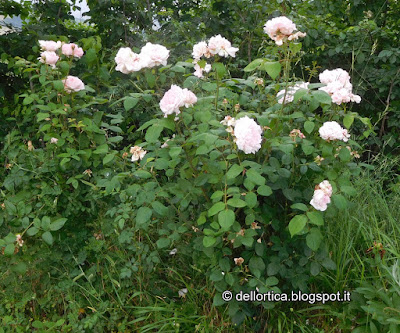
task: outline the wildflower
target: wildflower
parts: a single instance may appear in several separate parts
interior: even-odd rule
[[[350,135],[347,130],[343,128],[335,121],[330,121],[332,122],[325,122],[321,128],[320,126],[319,133],[322,139],[327,140],[340,140],[346,142],[347,142],[350,136]]]
[[[188,291],[188,289],[186,288],[184,288],[178,291],[179,298],[180,297],[185,298]]]
[[[135,146],[130,148],[130,152],[132,155],[131,159],[133,163],[134,162],[143,159],[147,152],[148,151],[143,150],[142,147],[138,146]]]
[[[234,129],[234,133],[236,141],[238,148],[246,153],[246,154],[255,153],[261,148],[262,135],[262,128],[252,119],[247,116],[244,117],[237,120]]]
[[[243,264],[244,260],[242,257],[238,257],[240,258],[234,258],[234,260],[235,264],[239,266]]]

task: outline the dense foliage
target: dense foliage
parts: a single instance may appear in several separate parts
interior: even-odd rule
[[[338,304],[343,313],[338,328],[397,332],[400,319],[395,309],[399,307],[398,268],[398,225],[386,241],[364,237],[353,255],[384,282],[386,291],[383,297],[378,282],[357,276],[349,283],[345,271],[355,259],[345,260],[346,250],[339,251],[331,237],[346,237],[338,245],[345,248],[350,240],[333,227],[350,218],[362,200],[359,182],[372,168],[362,151],[376,151],[383,144],[392,159],[397,147],[398,67],[397,2],[343,1],[325,6],[322,2],[194,1],[88,1],[91,26],[73,21],[67,1],[18,2],[8,1],[0,5],[1,14],[18,15],[27,20],[21,30],[0,36],[1,72],[0,177],[0,243],[2,267],[0,316],[3,326],[19,332],[59,330],[77,332],[104,331],[225,331],[240,323],[255,330],[279,328],[267,326],[269,318],[289,310],[294,304],[263,302],[224,302],[222,291],[305,292],[356,290],[353,304]],[[396,202],[396,180],[390,179],[381,184],[393,191],[392,198]],[[324,331],[326,323],[313,322]],[[387,173],[397,169],[393,162]],[[226,310],[227,317],[216,319]],[[386,250],[391,257],[385,262]]]

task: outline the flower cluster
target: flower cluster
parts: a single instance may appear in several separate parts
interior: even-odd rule
[[[294,129],[290,132],[289,136],[293,139],[294,142],[297,136],[298,137],[301,139],[305,139],[307,137],[298,129]]]
[[[234,118],[230,116],[226,116],[220,123],[223,125],[227,126],[226,132],[234,134],[233,133],[233,127],[231,126],[235,126],[236,122],[235,118]]]
[[[350,137],[350,135],[347,130],[347,129],[342,128],[336,121],[332,121],[328,122],[325,122],[319,129],[319,133],[322,139],[329,141],[332,140],[338,140],[342,141],[347,142]]]
[[[324,211],[327,209],[327,205],[331,202],[332,188],[331,184],[326,180],[324,180],[324,181],[317,185],[315,188],[312,200],[311,199],[310,203],[315,209],[322,211]]]
[[[131,161],[134,162],[143,159],[147,152],[148,151],[143,150],[142,147],[138,146],[135,146],[130,148],[130,153],[132,154]]]
[[[234,134],[236,143],[238,148],[246,153],[246,154],[255,153],[261,148],[262,134],[262,128],[252,119],[246,116],[235,121]]]
[[[296,84],[292,87],[288,87],[287,89],[280,90],[277,95],[279,105],[280,104],[284,104],[292,102],[294,98],[295,93],[300,89],[308,89],[308,87],[309,83],[302,82]]]
[[[165,93],[159,104],[165,118],[169,115],[175,113],[176,115],[180,114],[180,108],[184,106],[187,108],[193,106],[197,102],[197,98],[195,94],[191,91],[187,89],[183,89],[176,85],[172,85],[170,89]]]
[[[303,38],[307,34],[299,31],[295,32],[297,29],[295,24],[291,20],[284,16],[280,16],[267,21],[264,27],[264,30],[269,36],[278,46],[282,45],[284,41],[289,40],[289,41],[293,40],[297,40],[299,38]]]
[[[167,60],[169,56],[169,50],[165,47],[161,45],[148,42],[145,46],[142,47],[140,54],[135,53],[128,47],[120,48],[115,58],[116,65],[116,70],[126,74],[139,71],[144,68],[150,68],[161,65],[167,65]]]
[[[210,58],[211,56],[218,55],[222,57],[229,57],[227,56],[235,57],[236,53],[239,49],[232,46],[230,41],[220,35],[217,35],[210,38],[208,42],[203,41],[198,43],[194,45],[192,54],[194,59],[195,66],[195,70],[194,75],[200,78],[203,77],[203,71],[209,72],[211,69],[211,65],[207,64],[203,67],[198,64],[199,60],[203,57]]]
[[[69,44],[58,41],[57,42],[53,41],[39,40],[39,44],[42,51],[38,60],[43,63],[49,65],[54,69],[57,62],[60,58],[56,51],[61,48],[61,53],[68,57],[72,56],[76,58],[81,58],[84,53],[83,49],[79,47],[74,43],[69,43]]]
[[[326,84],[326,86],[318,89],[325,91],[332,97],[332,102],[339,105],[343,103],[353,102],[360,103],[361,97],[352,93],[352,86],[348,72],[340,68],[332,70],[325,70],[319,75],[319,79],[321,83]]]

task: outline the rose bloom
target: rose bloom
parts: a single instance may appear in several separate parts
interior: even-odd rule
[[[142,147],[138,146],[135,146],[130,148],[130,153],[132,154],[131,161],[134,162],[143,159],[147,152],[148,151],[143,150]]]
[[[165,47],[161,45],[157,44],[153,44],[148,42],[144,47],[142,47],[140,55],[143,59],[147,58],[149,60],[146,66],[146,67],[150,68],[161,65],[166,66],[170,51]]]
[[[327,140],[340,140],[346,142],[347,142],[350,136],[350,135],[347,130],[341,127],[337,122],[333,121],[329,122],[325,122],[321,128],[320,126],[319,133],[322,139]]]
[[[361,101],[361,97],[352,93],[352,86],[348,72],[340,68],[332,70],[326,70],[319,74],[319,78],[321,83],[326,84],[326,86],[318,89],[324,91],[331,95],[332,102],[339,105],[343,103],[353,102],[360,103]]]
[[[330,198],[332,194],[332,187],[328,180],[324,180],[324,181],[317,185],[315,189],[313,197],[310,203],[314,208],[321,211],[325,211],[327,209],[327,205],[331,202]]]
[[[204,68],[200,67],[200,65],[196,63],[194,67],[195,71],[193,74],[195,76],[199,78],[202,78],[203,76],[203,72],[204,70],[207,74],[211,69],[211,65],[210,64],[206,64]]]
[[[234,135],[236,139],[236,143],[239,149],[245,152],[246,154],[255,153],[261,148],[262,135],[262,128],[252,119],[247,116],[237,119],[234,129]]]
[[[281,17],[276,17],[266,22],[264,29],[265,33],[267,33],[271,39],[273,39],[277,45],[282,45],[284,38],[288,37],[296,30],[296,26],[291,20],[284,16],[279,16]]]
[[[183,102],[186,108],[193,106],[196,102],[197,104],[197,98],[195,94],[191,91],[186,88],[184,90],[183,88],[184,100]]]
[[[194,59],[197,60],[198,60],[203,56],[209,58],[210,56],[209,50],[206,42],[203,41],[198,43],[193,46],[193,50],[192,54]]]
[[[72,76],[67,76],[67,78],[63,80],[62,81],[64,85],[64,88],[67,93],[76,92],[86,89],[84,84],[78,77]]]
[[[147,63],[148,62],[144,61],[144,58],[139,55],[135,53],[128,47],[126,48],[120,48],[115,58],[115,61],[117,65],[116,70],[121,72],[125,74],[128,74],[134,72],[139,71],[144,67],[146,67]]]
[[[210,38],[209,42],[208,43],[208,48],[209,52],[213,55],[217,54],[222,57],[229,57],[227,56],[235,57],[235,53],[240,49],[233,47],[232,48],[231,42],[230,42],[226,39],[220,35],[216,35],[216,36]]]
[[[74,43],[68,43],[70,44],[66,44],[62,45],[62,53],[66,56],[73,56],[79,58],[81,58],[82,57],[84,53],[83,49],[79,47]]]
[[[40,46],[43,51],[51,51],[53,52],[57,50],[61,47],[61,41],[54,42],[54,41],[39,40],[39,42]]]
[[[57,143],[59,139],[57,138],[52,137],[50,141],[50,143],[54,144],[58,144]]]
[[[176,85],[172,85],[170,89],[166,92],[160,102],[160,108],[163,113],[164,113],[164,117],[166,117],[171,114],[176,113],[174,114],[179,114],[180,112],[179,108],[183,106],[186,97],[183,91],[180,87]]]
[[[53,51],[45,51],[41,53],[41,57],[37,59],[41,62],[49,65],[53,68],[55,68],[55,65],[59,59],[59,56]]]
[[[309,83],[302,82],[296,84],[292,87],[288,87],[286,93],[286,97],[285,94],[285,89],[279,91],[277,95],[278,101],[279,104],[288,103],[292,102],[294,100],[294,96],[298,89],[308,89],[308,87]]]

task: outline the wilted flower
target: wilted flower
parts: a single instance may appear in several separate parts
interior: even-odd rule
[[[161,45],[148,42],[145,46],[143,46],[140,53],[140,57],[146,61],[147,63],[145,67],[151,68],[157,66],[161,65],[166,66],[170,51],[165,47]]]
[[[53,68],[55,68],[55,65],[59,59],[59,56],[53,51],[45,51],[41,53],[41,57],[38,58],[41,63],[44,63],[49,65]]]
[[[74,43],[70,43],[68,44],[63,44],[61,49],[63,54],[66,56],[73,56],[77,58],[81,58],[82,57],[84,53],[83,49],[79,47]]]
[[[255,84],[260,85],[264,85],[264,80],[261,78],[256,78],[254,82]]]
[[[299,32],[292,33],[297,30],[296,26],[291,20],[284,16],[280,16],[267,21],[264,27],[264,31],[268,34],[271,39],[275,41],[276,45],[282,45],[286,39],[291,40],[296,40],[300,37],[305,37],[306,33]]]
[[[234,134],[236,139],[236,143],[239,149],[245,152],[246,154],[255,153],[261,148],[262,135],[262,128],[252,119],[246,116],[237,120],[234,129]]]
[[[254,231],[255,230],[261,229],[261,227],[257,225],[259,224],[256,222],[252,222],[251,227]]]
[[[64,85],[64,88],[67,93],[76,92],[86,89],[84,84],[78,77],[72,76],[67,76],[67,78],[63,80],[62,81]]]
[[[239,266],[243,264],[244,260],[242,257],[237,257],[239,258],[234,258],[234,260],[235,264]]]
[[[143,150],[142,147],[138,146],[135,146],[130,148],[130,152],[132,155],[131,159],[133,163],[134,162],[143,159],[147,152],[148,151]]]
[[[61,41],[54,42],[54,41],[39,40],[39,42],[40,46],[43,51],[51,51],[53,52],[57,50],[61,47],[62,44]]]
[[[168,143],[170,140],[175,138],[175,134],[174,133],[171,139],[167,139],[161,146],[161,148],[167,148],[169,146]]]
[[[178,291],[179,298],[180,297],[184,298],[186,295],[188,291],[188,289],[186,288],[184,288]]]
[[[33,151],[35,149],[32,143],[33,142],[29,140],[27,144],[28,148],[29,151]]]
[[[175,255],[177,252],[178,251],[177,248],[172,249],[169,253],[171,255]]]
[[[317,156],[316,156],[314,160],[317,165],[321,165],[321,162],[325,159],[319,155]]]
[[[50,143],[54,144],[58,144],[57,143],[59,139],[57,138],[52,137],[50,141]]]
[[[16,240],[17,244],[21,247],[23,246],[24,242],[22,239],[22,236],[19,234],[16,235]]]
[[[332,102],[339,105],[343,103],[353,102],[360,103],[361,97],[352,93],[352,86],[348,72],[340,68],[332,70],[326,70],[322,72],[319,76],[320,82],[327,85],[324,87],[319,88],[319,90],[322,90],[328,93],[332,97]]]
[[[92,172],[91,169],[86,169],[83,173],[84,175],[88,175],[90,178],[92,176]]]
[[[226,126],[235,126],[236,121],[234,120],[236,119],[230,116],[225,116],[225,118],[221,121],[219,122],[222,124]]]
[[[240,104],[238,103],[234,105],[234,108],[236,112],[238,112],[240,108]]]
[[[346,142],[347,142],[350,136],[350,135],[347,130],[347,129],[342,128],[336,121],[329,121],[331,122],[326,122],[320,127],[319,132],[320,135],[322,139],[327,140],[340,140]]]
[[[317,185],[315,188],[313,197],[310,203],[314,208],[321,211],[325,211],[327,209],[327,205],[331,202],[330,198],[332,194],[332,187],[329,181],[325,180],[324,181]]]
[[[305,139],[306,138],[304,134],[298,129],[294,129],[290,132],[289,136],[293,138],[293,141],[295,141],[295,139],[297,136],[302,139]]]

